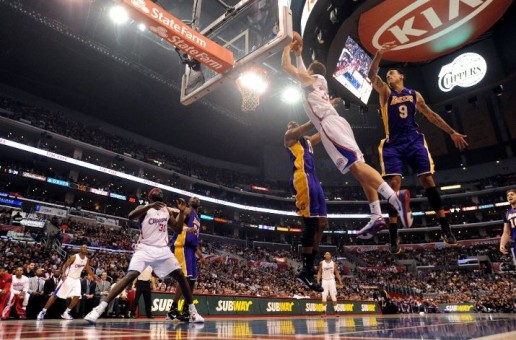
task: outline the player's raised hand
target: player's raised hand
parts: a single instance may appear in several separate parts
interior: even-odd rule
[[[383,53],[387,52],[396,47],[398,47],[397,46],[394,41],[390,41],[392,42],[389,42],[382,44],[380,48],[377,53],[381,55],[383,55]]]

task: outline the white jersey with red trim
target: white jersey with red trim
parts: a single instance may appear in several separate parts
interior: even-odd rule
[[[316,80],[313,84],[304,88],[303,104],[306,112],[310,120],[319,132],[321,128],[321,121],[330,116],[340,116],[331,103],[329,98],[327,82],[323,76],[316,74],[312,76],[316,78]]]
[[[151,208],[148,210],[141,223],[141,231],[139,239],[139,243],[145,244],[150,246],[161,247],[168,247],[169,243],[168,234],[168,221],[170,217],[169,211],[167,207],[164,207],[158,210],[153,208]]]
[[[66,272],[66,276],[71,278],[78,279],[81,277],[81,274],[85,267],[88,261],[88,259],[86,255],[82,260],[79,254],[75,254],[75,259],[73,263],[67,268]]]
[[[325,260],[321,262],[322,270],[322,279],[325,280],[334,280],[335,278],[335,265],[333,261],[331,260],[328,262]]]
[[[12,293],[17,294],[23,291],[27,292],[29,288],[29,279],[28,277],[23,275],[19,278],[18,278],[14,275],[12,276],[11,291]]]

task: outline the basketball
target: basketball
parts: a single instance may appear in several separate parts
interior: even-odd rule
[[[294,31],[293,33],[292,46],[297,46],[295,45],[303,46],[303,41],[301,35],[297,32]]]

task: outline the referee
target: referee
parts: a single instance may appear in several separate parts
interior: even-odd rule
[[[130,313],[130,318],[135,318],[135,312],[141,295],[143,295],[145,306],[145,312],[147,318],[153,318],[151,311],[151,292],[155,285],[154,283],[154,279],[152,275],[152,266],[147,266],[140,274],[135,281],[136,292],[135,297]],[[142,314],[140,310],[139,314]]]

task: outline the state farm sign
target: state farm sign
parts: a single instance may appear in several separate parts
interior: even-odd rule
[[[476,53],[464,53],[457,57],[450,63],[443,66],[440,70],[438,84],[442,92],[450,92],[455,86],[466,87],[472,86],[480,82],[485,76],[487,69],[487,65],[485,59],[480,55]]]
[[[394,41],[398,46],[384,55],[384,59],[403,62],[413,62],[430,60],[458,49],[467,43],[475,39],[495,24],[506,11],[513,0],[385,0],[360,16],[358,32],[361,42],[370,53],[374,54],[384,43]]]

